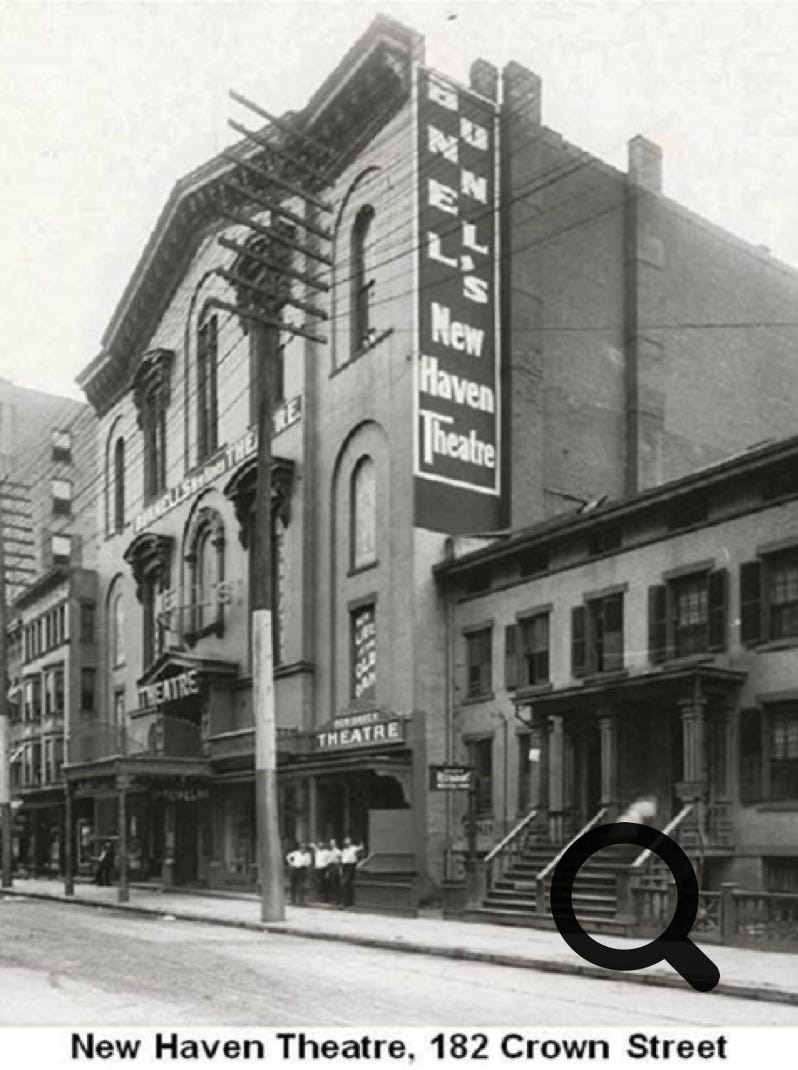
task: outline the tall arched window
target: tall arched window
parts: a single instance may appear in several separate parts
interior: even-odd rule
[[[118,591],[112,596],[110,618],[111,636],[112,668],[116,669],[126,664],[125,636],[125,610],[122,591]]]
[[[183,635],[186,640],[191,641],[211,632],[220,636],[223,632],[223,612],[226,596],[222,586],[224,579],[224,552],[225,542],[223,525],[220,515],[212,508],[204,507],[193,517],[188,534],[186,559],[190,592],[190,616]]]
[[[125,443],[123,438],[119,437],[116,441],[114,448],[114,470],[113,525],[115,533],[120,533],[124,530],[125,516]]]
[[[214,314],[207,314],[202,317],[198,330],[197,343],[197,426],[198,460],[203,460],[215,452],[218,447],[217,361],[218,355],[217,318]]]
[[[352,276],[351,321],[351,347],[353,356],[369,345],[374,339],[373,313],[375,300],[375,242],[374,209],[368,205],[361,208],[356,215],[352,230],[351,253]]]
[[[352,474],[350,499],[351,561],[352,568],[362,568],[374,563],[376,559],[376,475],[375,464],[371,457],[364,456],[356,464]]]

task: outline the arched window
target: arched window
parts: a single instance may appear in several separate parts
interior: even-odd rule
[[[371,457],[364,456],[356,464],[352,474],[350,504],[351,556],[351,566],[356,569],[368,566],[376,562],[376,477],[375,464]]]
[[[125,516],[125,445],[124,438],[120,437],[116,440],[114,448],[114,470],[113,525],[115,533],[120,533],[124,530]]]
[[[374,209],[370,206],[364,206],[357,213],[352,229],[351,252],[352,279],[351,316],[351,349],[353,356],[370,345],[374,339],[373,315],[375,300],[375,244]]]
[[[194,515],[188,534],[186,558],[190,596],[189,618],[183,637],[190,642],[205,634],[214,633],[220,636],[223,632],[223,612],[226,599],[224,588],[224,552],[225,542],[223,525],[220,515],[213,509],[204,506]]]
[[[126,662],[125,637],[125,610],[122,591],[118,591],[112,596],[110,617],[111,635],[112,666],[114,669],[124,666]]]
[[[206,314],[200,321],[197,339],[197,427],[198,461],[203,460],[213,454],[218,447],[217,361],[218,353],[217,318],[214,314]]]

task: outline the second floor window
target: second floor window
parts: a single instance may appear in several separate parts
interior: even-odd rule
[[[509,690],[548,683],[550,679],[550,664],[549,611],[533,613],[516,624],[508,626],[505,633],[505,687]]]
[[[351,327],[351,349],[353,357],[374,341],[374,326],[373,319],[375,300],[375,244],[374,209],[370,206],[364,206],[357,214],[353,225],[351,246],[352,304]]]
[[[369,456],[364,456],[357,463],[353,471],[351,483],[351,564],[354,569],[365,567],[376,562],[376,479],[374,462]]]
[[[654,664],[675,657],[681,657],[724,649],[726,644],[728,580],[726,570],[696,572],[670,580],[665,584],[653,586],[649,590],[649,657]]]
[[[473,698],[489,695],[492,690],[492,628],[488,627],[465,634],[467,675],[466,682],[466,697]]]
[[[209,315],[204,318],[199,327],[197,339],[197,372],[198,460],[202,460],[213,454],[218,447],[218,408],[217,385],[218,341],[217,316]]]
[[[740,568],[741,628],[741,639],[743,643],[750,643],[798,638],[798,547],[765,555],[760,559],[743,563]]]
[[[572,671],[574,676],[579,676],[623,669],[624,657],[623,630],[623,594],[619,592],[590,600],[584,605],[575,607],[572,611]]]

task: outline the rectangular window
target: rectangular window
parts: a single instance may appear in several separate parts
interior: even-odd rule
[[[474,774],[475,790],[475,809],[478,817],[484,817],[493,813],[493,739],[492,737],[478,740],[469,740],[467,744],[468,748],[469,764]]]
[[[519,621],[521,666],[520,687],[549,683],[549,613],[545,612]]]
[[[212,455],[218,447],[217,361],[218,352],[217,317],[212,315],[207,318],[199,328],[197,340],[197,394],[198,416],[198,460],[201,461]]]
[[[117,688],[114,692],[113,710],[114,724],[116,727],[120,727],[124,724],[125,716],[125,696],[123,688]]]
[[[742,563],[740,567],[740,636],[742,644],[753,644],[763,641],[790,639],[798,638],[798,547],[764,555],[758,559]]]
[[[489,627],[465,634],[467,672],[466,691],[467,697],[471,698],[489,695],[492,690],[492,628]]]
[[[54,565],[69,565],[71,556],[71,536],[62,534],[56,534],[51,536],[51,548]]]
[[[53,430],[52,435],[52,460],[55,462],[70,463],[72,459],[71,447],[72,447],[70,430]]]
[[[575,676],[622,670],[624,662],[623,619],[623,594],[620,592],[589,600],[585,605],[575,607],[572,611],[572,671]]]
[[[95,704],[95,682],[96,672],[94,668],[84,667],[81,670],[81,710],[85,712],[93,711]]]
[[[71,514],[72,506],[72,485],[69,480],[61,479],[53,479],[51,484],[52,502],[52,510],[54,515],[67,516]]]
[[[649,588],[649,656],[652,663],[663,662],[669,659],[724,650],[727,644],[728,594],[728,575],[725,569],[710,571],[706,569],[672,579],[667,583]]]
[[[80,609],[80,634],[82,643],[93,643],[95,639],[95,620],[96,608],[94,603],[86,602],[81,602]]]
[[[144,400],[141,413],[141,423],[143,439],[143,457],[144,495],[147,501],[164,490],[166,481],[166,408],[161,389],[154,389]]]
[[[352,669],[351,684],[351,698],[357,702],[373,702],[376,696],[376,605],[372,603],[355,608],[350,615]]]
[[[770,704],[762,709],[741,710],[739,728],[740,798],[743,805],[761,802],[798,802],[798,702]]]

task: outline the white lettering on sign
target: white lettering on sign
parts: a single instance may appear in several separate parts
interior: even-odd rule
[[[197,670],[193,669],[148,685],[141,686],[138,691],[139,707],[144,709],[159,705],[163,703],[173,702],[199,693],[199,686]]]
[[[418,260],[417,325],[415,364],[415,476],[494,495],[499,494],[499,394],[497,285],[498,273],[498,196],[497,171],[498,109],[494,103],[431,72],[419,68],[417,84],[418,131],[417,152]],[[426,514],[415,522],[449,531],[451,500],[423,495],[415,500]],[[481,525],[487,515],[493,523],[495,510],[478,509]]]
[[[341,728],[333,727],[318,732],[316,736],[317,746],[319,750],[372,745],[378,743],[393,743],[403,741],[403,723],[398,720],[391,720],[350,728]]]

